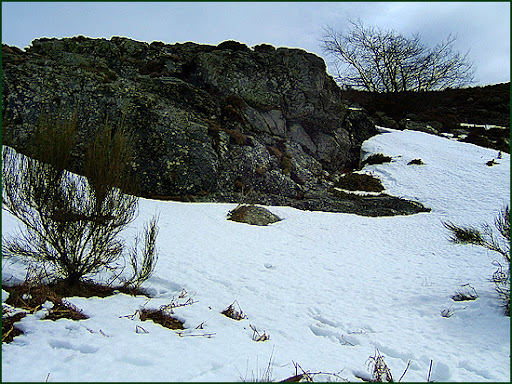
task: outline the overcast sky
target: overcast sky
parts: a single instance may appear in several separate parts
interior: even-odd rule
[[[377,26],[382,29],[393,29],[407,36],[419,33],[424,43],[434,47],[451,33],[457,34],[456,49],[464,53],[470,49],[469,56],[476,68],[475,85],[484,85],[510,81],[510,2],[504,2],[153,2],[4,2],[2,4],[2,42],[22,48],[29,46],[32,40],[41,37],[67,37],[79,35],[108,39],[112,36],[124,36],[146,42],[159,41],[170,43],[191,41],[203,44],[217,44],[223,41],[233,39],[251,46],[261,43],[267,43],[275,46],[298,47],[322,56],[329,65],[331,59],[323,53],[320,42],[324,27],[330,26],[340,31],[346,30],[350,20],[361,19],[366,26]]]

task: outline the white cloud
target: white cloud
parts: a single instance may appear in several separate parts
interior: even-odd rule
[[[3,2],[2,7],[2,37],[4,43],[23,47],[28,46],[33,39],[41,37],[63,37],[81,34],[86,36],[110,38],[113,34],[150,42],[156,40],[168,43],[191,41],[207,44],[216,44],[229,39],[241,41],[251,46],[263,42],[279,46],[300,47],[322,56],[319,40],[324,26],[330,26],[342,31],[348,26],[348,19],[361,19],[365,24],[378,26],[384,29],[392,28],[406,35],[419,32],[427,45],[435,45],[452,33],[458,34],[457,49],[464,52],[471,48],[470,54],[477,67],[477,76],[483,84],[499,81],[510,81],[510,4],[506,2],[265,2],[258,3],[252,2],[119,2],[113,3],[93,2],[55,2],[45,3]]]

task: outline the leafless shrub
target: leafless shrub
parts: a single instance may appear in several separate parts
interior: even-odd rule
[[[143,246],[141,258],[143,262],[139,265],[138,249],[139,237],[136,237],[135,242],[130,255],[130,262],[132,270],[132,276],[124,282],[124,286],[128,287],[131,289],[138,289],[142,283],[148,279],[153,273],[156,266],[157,259],[156,240],[158,233],[158,226],[157,228],[158,217],[153,217],[149,224],[145,225],[144,233]]]

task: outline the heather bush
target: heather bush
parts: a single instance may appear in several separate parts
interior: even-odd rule
[[[361,163],[361,168],[362,168],[366,165],[373,165],[386,163],[392,161],[392,157],[384,155],[385,154],[380,153],[376,153],[371,155],[367,158]]]
[[[122,126],[113,128],[105,123],[86,146],[82,177],[68,171],[78,123],[76,117],[65,120],[46,117],[41,119],[36,127],[33,146],[34,158],[21,155],[8,147],[2,147],[3,162],[2,166],[3,208],[20,220],[24,227],[15,236],[3,238],[2,251],[3,257],[19,257],[29,264],[35,264],[45,272],[48,283],[62,283],[70,288],[78,288],[84,281],[101,272],[109,271],[113,281],[121,275],[124,269],[119,261],[128,259],[133,269],[132,277],[121,279],[124,287],[137,287],[150,276],[155,266],[157,255],[155,244],[158,230],[156,217],[145,228],[142,244],[142,257],[139,257],[139,241],[135,240],[135,245],[130,251],[118,234],[135,219],[138,207],[138,198],[124,193],[122,188],[132,182],[127,175],[131,157],[131,150],[128,137]]]

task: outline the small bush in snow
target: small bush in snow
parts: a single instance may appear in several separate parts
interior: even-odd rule
[[[238,321],[247,318],[247,317],[243,312],[240,307],[240,306],[236,300],[223,311],[221,313],[227,317]],[[238,309],[235,308],[235,304],[237,305]]]
[[[369,369],[372,375],[375,382],[381,382],[385,381],[389,382],[393,382],[393,379],[391,371],[387,365],[383,357],[377,349],[375,356],[369,356],[368,365]]]
[[[367,158],[361,163],[361,167],[363,167],[366,165],[373,165],[386,163],[392,161],[392,157],[384,155],[385,154],[380,153],[376,153],[371,155]]]
[[[502,255],[507,265],[505,268],[497,261],[495,263],[499,268],[494,274],[491,280],[495,283],[497,292],[502,300],[506,315],[510,316],[510,209],[507,205],[498,215],[495,219],[494,225],[494,229],[488,224],[484,224],[481,230],[470,227],[459,227],[451,223],[443,223],[445,227],[452,232],[451,241],[457,244],[468,244],[480,246],[493,251],[497,252]]]
[[[258,331],[256,327],[250,324],[249,326],[253,331],[252,340],[257,342],[262,341],[266,341],[270,339],[270,337],[264,330],[262,334],[260,331]]]
[[[336,187],[346,190],[355,191],[380,192],[384,190],[384,188],[380,180],[372,175],[355,173],[348,173],[340,178],[335,184],[335,188]]]
[[[132,277],[124,280],[124,286],[136,288],[152,274],[157,258],[155,244],[158,230],[156,217],[146,228],[142,248],[142,261],[139,262],[137,245],[126,255],[124,241],[117,236],[129,224],[134,220],[138,206],[138,198],[123,193],[122,187],[128,185],[127,168],[131,158],[131,150],[127,136],[121,126],[114,129],[106,124],[90,141],[85,151],[83,172],[85,176],[79,176],[68,172],[77,129],[77,117],[69,120],[42,118],[36,127],[33,149],[35,159],[20,155],[8,147],[2,147],[3,162],[2,166],[3,208],[16,217],[24,224],[24,230],[11,238],[3,238],[2,251],[4,257],[20,257],[29,263],[35,263],[47,273],[46,278],[49,282],[62,281],[75,294],[80,295],[80,284],[87,278],[99,272],[110,271],[114,279],[120,275],[118,261],[128,256],[134,270]]]
[[[470,284],[466,284],[460,287],[462,288],[456,292],[454,296],[452,296],[452,300],[457,301],[470,301],[478,299],[478,295],[474,287],[473,288]]]

